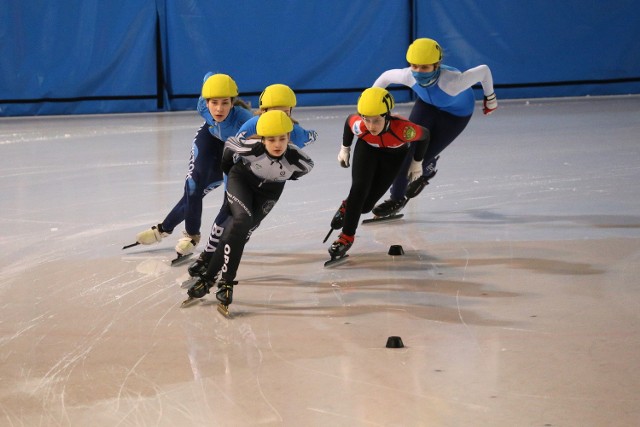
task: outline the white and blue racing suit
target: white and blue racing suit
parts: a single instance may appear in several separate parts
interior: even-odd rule
[[[418,97],[409,116],[410,121],[429,129],[431,137],[429,145],[423,161],[423,175],[429,176],[435,168],[436,158],[449,144],[455,140],[465,128],[469,122],[474,110],[475,99],[471,88],[475,83],[480,82],[486,97],[494,92],[492,75],[488,65],[480,65],[463,72],[446,65],[440,65],[439,76],[435,82],[427,86],[421,86],[413,76],[411,68],[393,69],[382,73],[374,83],[374,87],[386,87],[393,84],[403,85],[411,88]],[[396,179],[391,188],[391,200],[403,200],[408,185],[407,172],[411,162],[414,147],[412,147],[399,171]]]

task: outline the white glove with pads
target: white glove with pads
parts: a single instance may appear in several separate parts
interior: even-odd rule
[[[419,178],[422,174],[422,161],[420,161],[412,160],[411,164],[409,168],[407,176],[410,183],[411,182],[412,182]]]
[[[339,163],[341,167],[346,168],[350,167],[350,155],[351,147],[341,146],[341,148],[337,158]]]

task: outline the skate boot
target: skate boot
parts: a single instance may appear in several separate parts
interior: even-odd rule
[[[208,264],[211,259],[213,255],[213,252],[209,252],[203,251],[199,256],[188,268],[188,272],[191,277],[201,277],[206,272]]]
[[[215,281],[202,277],[188,289],[187,293],[190,299],[201,298],[208,294],[210,290],[214,285]]]
[[[426,175],[423,175],[409,184],[406,191],[406,197],[410,199],[416,197],[428,184],[430,179],[431,179],[435,176],[437,172],[436,165],[439,155],[429,163],[426,169]]]
[[[408,200],[407,198],[402,198],[404,199],[398,200],[388,199],[376,206],[372,209],[372,213],[377,217],[385,217],[398,214],[404,207],[407,204]]]
[[[341,258],[345,257],[346,253],[352,245],[354,241],[354,236],[349,236],[341,232],[337,240],[333,242],[328,251],[330,255],[332,260]]]
[[[237,281],[228,281],[223,278],[218,284],[218,289],[216,293],[216,297],[219,302],[218,307],[218,311],[223,315],[227,317],[231,317],[229,310],[229,306],[232,302],[233,298],[233,286],[237,284]]]
[[[343,227],[345,214],[346,210],[346,200],[343,200],[340,206],[334,215],[331,221],[330,225],[332,229],[339,229]]]
[[[324,244],[328,239],[334,230],[340,229],[343,227],[346,209],[346,200],[343,200],[340,206],[332,218],[329,231],[323,240]]]
[[[239,282],[235,281],[228,281],[223,278],[218,282],[218,289],[216,293],[216,299],[223,305],[228,307],[232,303],[233,297],[233,287]]]
[[[180,238],[175,248],[178,255],[180,256],[184,256],[192,254],[195,248],[200,241],[201,235],[199,234],[190,235],[183,231],[184,237]]]
[[[157,224],[156,226],[153,226],[149,229],[139,233],[136,236],[136,243],[141,244],[148,245],[160,242],[164,238],[171,234],[171,232],[168,232],[163,229],[161,224]]]

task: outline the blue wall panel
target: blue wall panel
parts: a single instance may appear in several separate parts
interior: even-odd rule
[[[353,0],[347,3],[342,0],[309,1],[283,0],[230,2],[221,0],[216,1],[186,2],[178,0],[166,0],[166,28],[168,39],[168,56],[167,84],[172,107],[178,107],[179,101],[176,96],[192,95],[199,91],[202,77],[206,71],[221,72],[232,75],[237,82],[241,93],[260,93],[265,86],[274,83],[289,84],[299,95],[300,105],[326,105],[357,102],[358,91],[344,93],[326,92],[319,95],[304,95],[303,91],[310,91],[363,89],[371,85],[381,71],[402,63],[409,36],[406,24],[410,18],[409,2],[398,2],[398,7],[388,7],[387,0]],[[188,105],[193,108],[194,102],[192,98]]]
[[[491,67],[500,98],[565,96],[640,93],[640,11],[635,0],[588,1],[460,0],[351,0],[300,1],[296,0],[70,0],[65,2],[4,0],[0,12],[0,116],[15,115],[101,113],[192,109],[206,71],[230,73],[239,84],[241,95],[256,104],[257,95],[266,85],[277,82],[288,84],[298,92],[299,105],[354,104],[361,89],[368,87],[383,70],[407,66],[403,55],[412,37],[433,37],[445,47],[445,63],[463,70],[484,62]],[[399,103],[410,99],[410,91],[397,88],[393,91]]]
[[[429,0],[416,2],[417,36],[437,38],[445,50],[445,63],[464,69],[483,63],[490,65],[499,88],[498,95],[504,97],[530,97],[596,95],[640,92],[640,9],[634,0],[593,1],[573,0],[556,1],[552,0],[523,1],[513,0],[459,0],[454,2]]]
[[[150,111],[156,108],[155,2],[147,0],[83,0],[61,2],[12,0],[4,3],[0,9],[0,44],[2,51],[0,58],[0,115],[49,114],[73,114],[91,112],[131,111]],[[115,101],[112,108],[109,97],[130,98]]]

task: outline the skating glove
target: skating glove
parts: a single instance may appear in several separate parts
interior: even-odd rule
[[[308,133],[308,143],[315,142],[317,138],[317,132],[314,130],[309,130]]]
[[[495,93],[493,93],[487,96],[484,96],[483,107],[483,113],[486,115],[492,114],[491,113],[498,108],[498,104]]]
[[[412,160],[407,175],[409,182],[412,182],[419,178],[422,174],[422,161],[420,161]]]
[[[350,155],[351,147],[343,146],[342,145],[337,159],[341,167],[346,168],[350,167]]]

